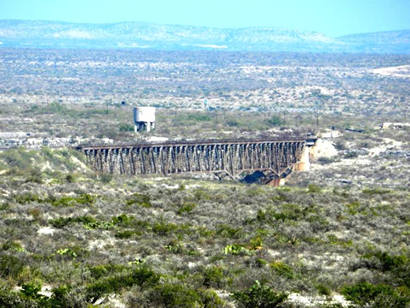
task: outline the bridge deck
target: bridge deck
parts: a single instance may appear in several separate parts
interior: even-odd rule
[[[122,148],[127,149],[139,147],[155,147],[174,146],[197,145],[211,145],[234,144],[258,144],[262,143],[283,142],[305,142],[307,137],[297,136],[291,136],[289,137],[275,137],[269,138],[247,139],[214,139],[192,140],[178,140],[159,142],[146,142],[130,143],[110,145],[105,144],[101,145],[81,145],[76,147],[77,150],[83,150],[81,151],[96,149],[118,149]]]

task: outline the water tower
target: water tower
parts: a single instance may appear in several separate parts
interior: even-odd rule
[[[149,132],[151,130],[155,128],[155,107],[134,107],[133,111],[133,115],[135,127],[135,132],[145,131]]]

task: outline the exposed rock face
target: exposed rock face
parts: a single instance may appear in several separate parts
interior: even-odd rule
[[[311,148],[309,147],[305,147],[302,154],[300,161],[296,164],[295,165],[294,169],[296,170],[294,171],[309,171],[310,169],[310,154]]]
[[[310,151],[310,155],[312,159],[327,158],[331,158],[337,155],[338,154],[337,150],[331,141],[323,139],[319,139],[315,142],[317,143],[312,147]]]

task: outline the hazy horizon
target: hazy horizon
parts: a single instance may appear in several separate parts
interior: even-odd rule
[[[306,1],[294,0],[284,3],[277,1],[260,0],[254,1],[225,1],[221,3],[215,0],[194,2],[189,0],[169,1],[157,0],[146,3],[139,3],[128,0],[120,0],[115,3],[105,0],[101,1],[91,0],[86,2],[75,0],[69,2],[45,0],[35,2],[24,0],[8,1],[0,2],[0,19],[57,21],[75,23],[107,24],[125,22],[135,22],[171,25],[200,26],[218,28],[264,27],[305,31],[319,32],[332,37],[336,37],[351,34],[401,30],[410,29],[410,19],[407,18],[410,12],[410,2],[403,0],[374,0],[332,2],[321,0]]]
[[[357,32],[345,33],[341,35],[331,36],[333,35],[328,35],[324,32],[307,29],[300,29],[292,28],[277,26],[252,26],[230,27],[223,27],[202,25],[198,25],[175,23],[166,23],[154,22],[138,20],[129,20],[110,22],[77,22],[64,20],[50,19],[27,19],[7,18],[1,19],[0,17],[0,21],[13,21],[36,22],[49,22],[73,24],[96,25],[110,25],[126,23],[143,24],[149,24],[169,26],[175,26],[196,27],[200,28],[202,27],[214,29],[236,29],[255,28],[264,29],[262,28],[270,29],[287,30],[301,32],[313,32],[325,34],[326,36],[334,38],[358,34],[367,34],[383,32],[392,32],[399,31],[410,30],[410,27],[406,28],[400,28],[387,30],[364,32]]]

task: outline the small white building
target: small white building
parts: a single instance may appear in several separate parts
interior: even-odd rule
[[[149,132],[151,130],[155,128],[155,107],[134,107],[133,111],[133,115],[135,127],[135,132],[145,131]]]

